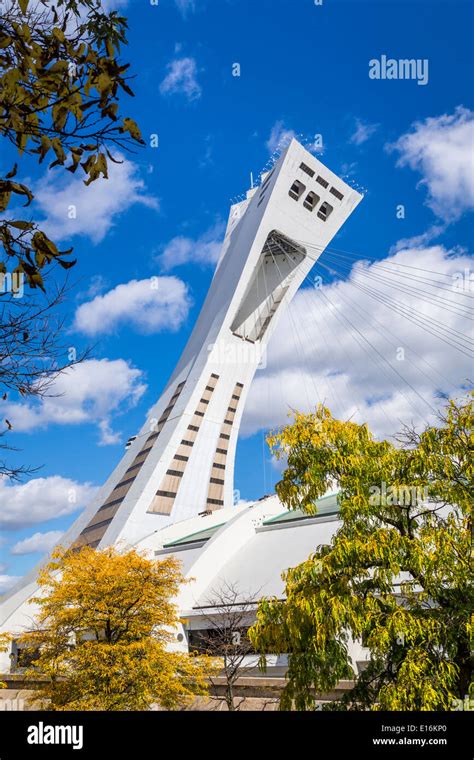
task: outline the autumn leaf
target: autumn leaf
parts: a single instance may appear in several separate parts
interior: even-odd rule
[[[123,119],[123,124],[119,131],[128,132],[133,139],[140,143],[145,144],[142,138],[141,133],[135,121],[128,117]]]
[[[12,227],[22,230],[29,230],[34,228],[34,224],[32,222],[22,221],[9,221],[8,224]]]
[[[79,0],[73,3],[73,12],[78,26],[68,24],[69,3],[52,4],[50,15],[40,27],[27,0],[18,0],[18,11],[22,16],[3,15],[0,33],[0,135],[13,145],[21,159],[34,156],[41,165],[52,150],[54,155],[47,168],[60,166],[74,174],[80,164],[86,171],[86,186],[100,177],[108,177],[107,157],[114,162],[109,147],[128,149],[128,137],[143,144],[138,126],[132,119],[122,119],[117,92],[123,90],[132,94],[123,79],[130,64],[116,61],[116,53],[125,39],[127,20],[117,13],[104,13],[99,4],[91,15],[89,0]],[[39,269],[45,269],[57,255],[57,249],[38,237],[31,243],[32,257],[28,263],[28,235],[12,235],[14,229],[26,233],[33,232],[37,224],[13,218],[10,223],[0,223],[0,244],[4,260],[0,262],[0,267],[12,259],[23,260],[32,268],[26,279],[32,288],[46,287],[46,272],[39,276]],[[0,213],[6,211],[16,196],[22,197],[28,206],[34,198],[28,182],[12,181],[21,174],[22,162],[18,162],[10,172],[0,179]],[[71,267],[72,260],[63,267]]]

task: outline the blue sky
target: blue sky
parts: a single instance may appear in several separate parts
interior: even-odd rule
[[[129,19],[129,44],[122,57],[133,65],[135,99],[124,97],[122,109],[137,121],[147,144],[112,172],[111,179],[84,188],[80,179],[24,164],[35,188],[35,212],[56,239],[73,245],[79,262],[72,273],[73,289],[64,308],[68,344],[79,351],[93,345],[93,359],[59,382],[60,398],[41,405],[10,399],[8,413],[14,424],[11,442],[21,450],[10,459],[42,468],[25,483],[0,487],[2,542],[0,549],[0,591],[40,559],[41,550],[58,538],[120,459],[126,439],[135,433],[164,386],[187,339],[209,285],[231,198],[248,190],[250,171],[256,179],[276,146],[295,134],[312,143],[316,134],[322,135],[324,150],[316,155],[333,170],[366,188],[365,198],[332,245],[349,253],[325,259],[339,274],[320,269],[329,302],[337,303],[337,320],[309,283],[298,296],[270,348],[267,369],[257,375],[247,409],[237,455],[236,484],[242,499],[254,499],[271,490],[279,475],[263,444],[263,431],[285,421],[289,406],[309,406],[322,399],[338,414],[368,421],[379,435],[389,435],[401,421],[427,422],[433,409],[442,394],[456,393],[472,373],[472,362],[431,333],[402,318],[401,310],[418,306],[433,325],[446,325],[450,335],[467,333],[466,309],[471,291],[442,290],[443,301],[420,302],[410,289],[426,282],[406,279],[405,291],[388,281],[386,271],[364,268],[359,281],[348,273],[357,258],[398,262],[401,273],[417,265],[428,279],[450,285],[461,272],[468,282],[472,269],[472,212],[474,201],[472,162],[472,4],[453,1],[356,2],[296,0],[160,0],[156,7],[143,0],[108,4],[120,8]],[[395,59],[427,59],[429,81],[369,79],[369,61],[384,56]],[[368,339],[399,372],[393,375],[355,341],[347,320],[368,331]],[[295,351],[292,329],[300,314],[303,320],[304,356]],[[150,277],[160,278],[158,302],[150,300]],[[395,365],[394,353],[399,346],[407,349],[407,360]],[[77,219],[67,219],[68,203],[77,204]],[[377,287],[378,301],[367,295],[366,284]],[[158,148],[149,147],[152,134],[158,134]],[[402,203],[406,216],[399,219],[395,210]],[[240,64],[240,76],[232,76],[235,63]]]

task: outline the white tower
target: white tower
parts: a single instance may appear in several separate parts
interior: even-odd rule
[[[206,299],[196,324],[177,366],[145,425],[94,500],[76,521],[61,542],[63,546],[84,545],[102,547],[119,542],[132,544],[172,522],[180,521],[206,511],[232,506],[234,459],[240,421],[251,382],[278,319],[319,256],[363,197],[346,184],[296,141],[292,141],[271,171],[264,175],[260,186],[249,191],[245,200],[232,206],[220,258]],[[33,570],[3,601],[0,622],[1,627],[34,592],[36,574]]]

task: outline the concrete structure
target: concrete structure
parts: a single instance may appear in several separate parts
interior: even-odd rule
[[[198,632],[204,634],[223,613],[219,608],[220,594],[229,588],[238,590],[238,600],[248,606],[248,626],[254,622],[258,600],[263,596],[285,597],[285,588],[282,573],[306,560],[319,545],[328,544],[339,525],[337,494],[333,493],[319,500],[316,515],[310,516],[297,510],[290,512],[283,507],[276,495],[266,497],[253,504],[227,509],[169,526],[145,541],[144,546],[158,558],[172,554],[181,561],[184,573],[190,582],[183,587],[177,602],[182,616],[185,621],[177,635],[177,648],[192,649]],[[274,677],[283,676],[287,666],[287,656],[267,658],[268,673]],[[355,671],[363,667],[369,651],[354,641],[351,646],[351,655]],[[244,664],[254,676],[258,676],[257,657],[249,655]]]
[[[261,186],[250,189],[245,200],[231,207],[223,248],[208,294],[196,324],[174,372],[144,426],[92,503],[85,509],[62,540],[62,545],[102,547],[118,543],[154,547],[208,525],[212,531],[218,523],[226,523],[205,547],[198,544],[179,553],[192,570],[197,582],[183,593],[182,609],[192,608],[194,599],[199,599],[224,559],[235,558],[235,568],[226,567],[243,582],[243,555],[261,517],[261,508],[241,510],[233,507],[233,482],[234,458],[240,422],[249,388],[278,319],[317,259],[362,198],[294,139],[268,174],[262,176]],[[36,590],[36,571],[31,572],[3,601],[0,611],[0,630],[16,630],[28,625],[34,610],[26,603]],[[258,533],[267,564],[274,555],[274,534]],[[278,583],[278,570],[304,559],[302,546],[297,542],[298,549],[276,566],[274,583]],[[318,543],[310,530],[303,550],[308,552]],[[282,509],[275,498],[272,503],[275,512]]]
[[[239,600],[247,606],[246,626],[254,622],[258,599],[263,595],[284,598],[284,582],[281,576],[285,570],[306,560],[318,545],[328,543],[340,524],[336,494],[331,494],[318,501],[316,515],[310,517],[298,511],[290,512],[283,508],[275,494],[253,503],[212,512],[169,525],[145,539],[140,546],[157,559],[172,555],[181,561],[184,575],[190,582],[183,586],[177,602],[184,622],[176,633],[174,648],[184,651],[194,649],[199,638],[204,640],[214,624],[222,625],[220,618],[227,613],[219,608],[216,601],[222,589],[232,587],[239,591]],[[249,654],[242,663],[242,675],[235,688],[236,702],[242,709],[275,709],[285,682],[287,659],[285,655],[268,657],[266,674],[258,670],[258,656]],[[27,706],[28,685],[21,681],[21,674],[2,678],[8,683],[8,690],[0,693],[0,710],[3,700],[24,699],[22,710]],[[197,699],[191,709],[219,710],[225,708],[222,697],[226,679],[221,678],[214,681],[210,699]],[[369,652],[357,642],[351,642],[350,651],[355,673],[363,668]],[[322,702],[337,696],[352,686],[352,682],[340,682],[335,695],[321,695]],[[10,709],[18,709],[12,700]],[[6,663],[1,670],[7,673]]]

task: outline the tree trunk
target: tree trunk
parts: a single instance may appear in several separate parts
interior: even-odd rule
[[[229,711],[235,711],[234,698],[233,688],[233,684],[228,682],[226,689],[226,693],[225,698],[227,706]]]

